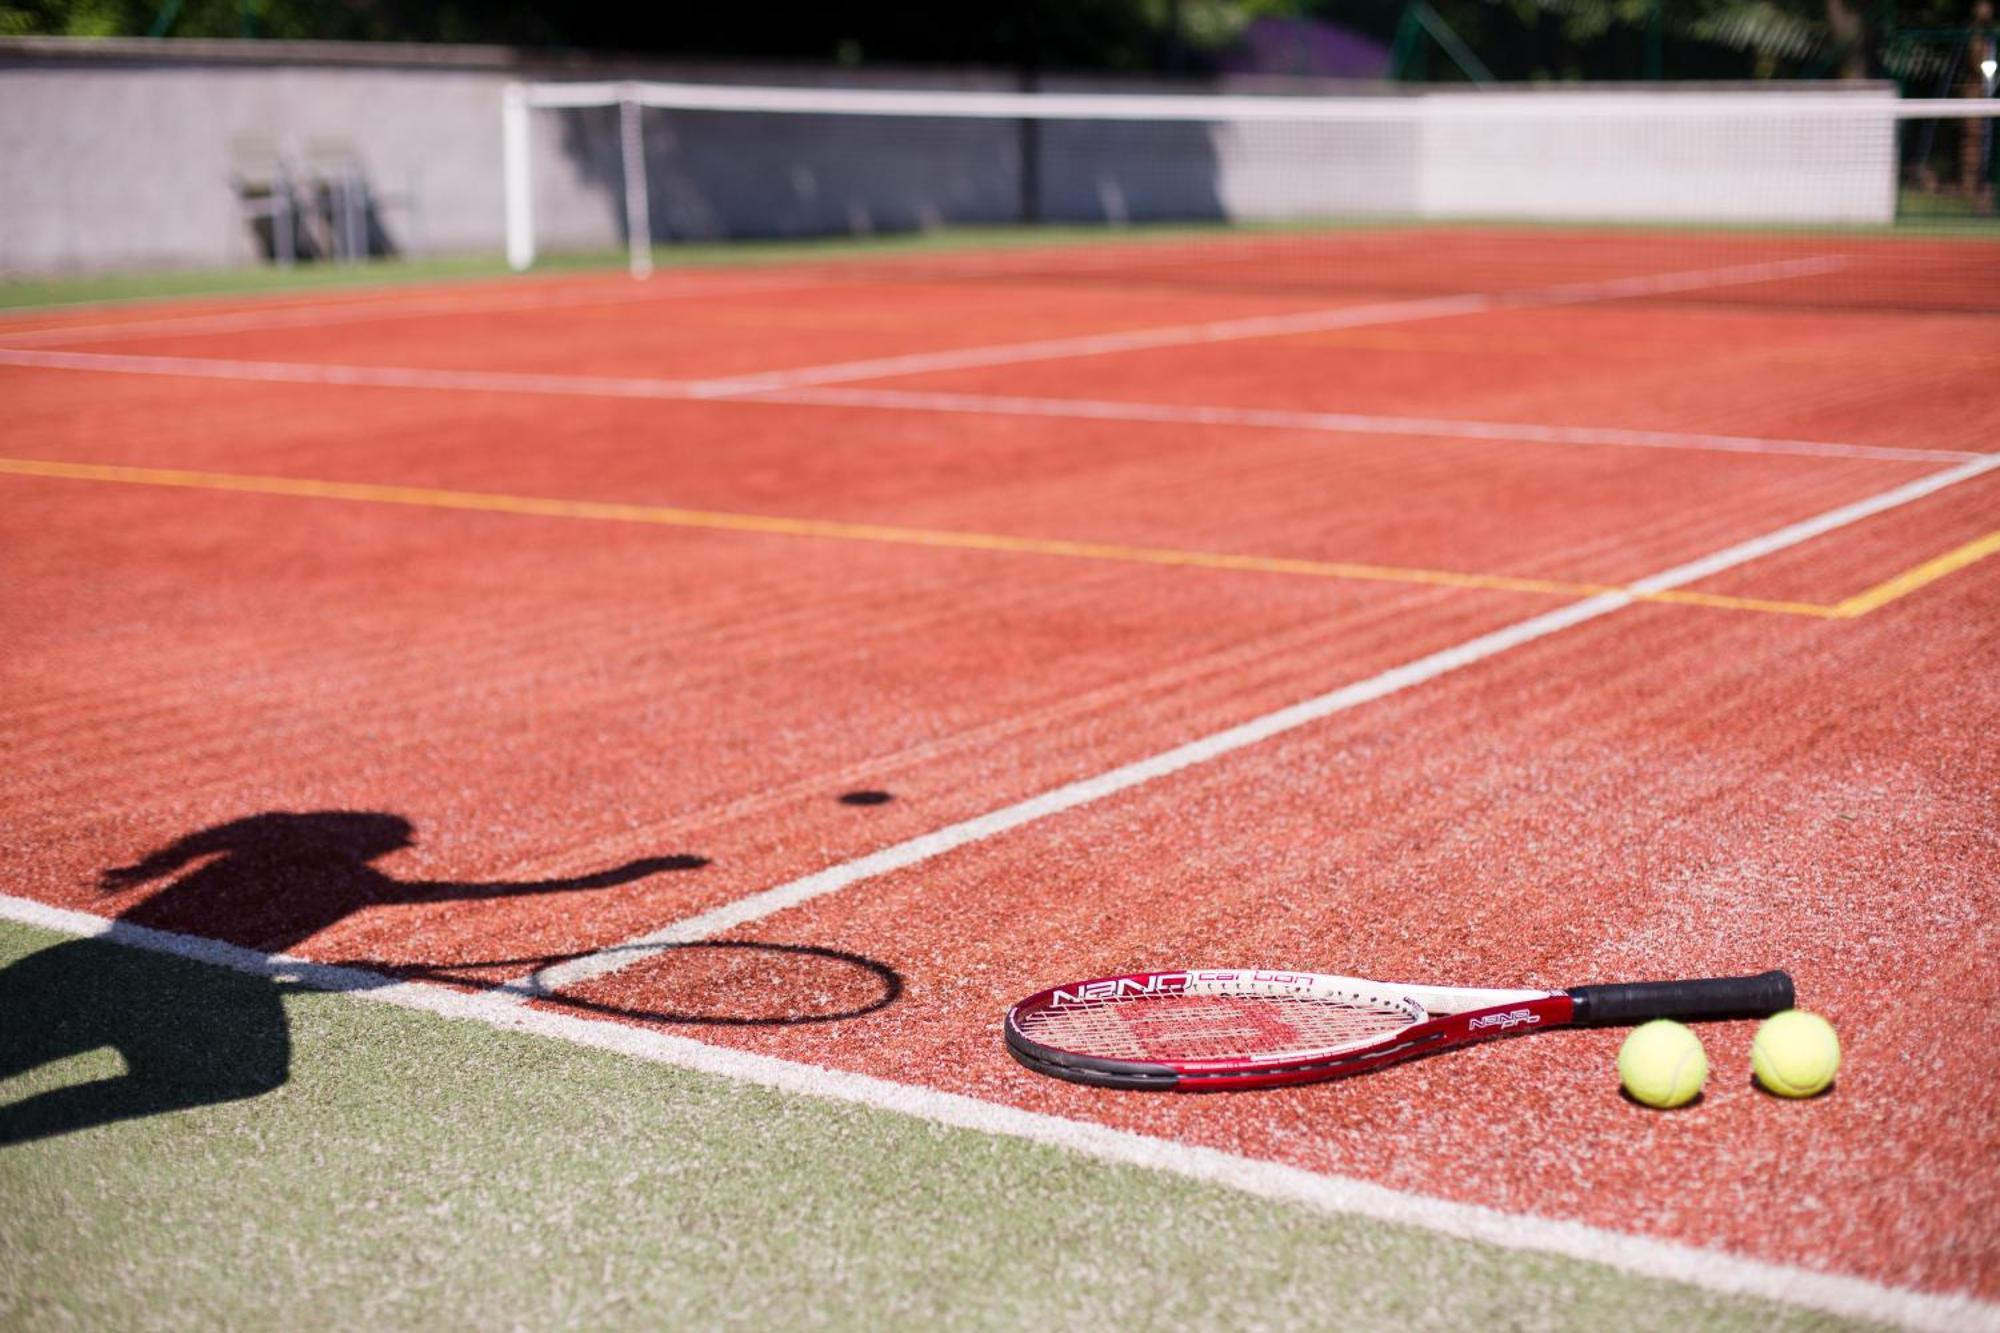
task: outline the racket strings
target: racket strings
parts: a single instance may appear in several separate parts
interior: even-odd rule
[[[1019,1017],[1021,1034],[1039,1044],[1075,1054],[1115,1060],[1176,1063],[1188,1061],[1262,1059],[1300,1051],[1326,1051],[1368,1045],[1411,1025],[1413,1019],[1405,1009],[1360,998],[1241,994],[1174,994],[1124,997],[1040,1009]]]

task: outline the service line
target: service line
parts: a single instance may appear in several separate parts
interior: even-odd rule
[[[1550,286],[1513,292],[1472,293],[994,345],[963,347],[733,376],[691,379],[320,364],[241,359],[98,353],[0,346],[0,366],[375,388],[514,393],[624,399],[719,399],[799,406],[886,408],[1205,425],[1237,425],[1350,434],[1389,434],[1526,442],[1929,461],[1975,456],[1956,452],[1724,435],[1239,408],[865,391],[830,391],[817,387],[945,370],[1073,358],[1427,320],[1495,310],[1582,304],[1815,275],[1845,266],[1840,256],[1818,256]]]
[[[701,397],[727,397],[831,384],[953,370],[1079,358],[1171,347],[1202,345],[1452,317],[1498,310],[1584,304],[1825,274],[1845,266],[1846,260],[1835,255],[1802,258],[1562,284],[1511,292],[1459,294],[990,345],[937,350],[695,381],[692,392]]]
[[[1826,441],[1690,432],[1252,407],[1216,406],[860,387],[825,386],[765,391],[733,401],[974,415],[1022,416],[1129,423],[1237,427],[1290,431],[1562,445],[1578,445],[1907,462],[1957,462],[1984,456],[1983,451],[1864,445]]]
[[[718,401],[751,405],[928,412],[1255,429],[1367,436],[1399,436],[1460,440],[1912,462],[1953,462],[1985,456],[1981,452],[1720,434],[1245,407],[1037,397],[844,386],[804,387],[728,394]],[[446,392],[507,393],[581,398],[680,401],[695,399],[697,380],[332,364],[0,347],[0,367],[239,381]]]

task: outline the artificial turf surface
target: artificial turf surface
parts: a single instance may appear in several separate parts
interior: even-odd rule
[[[208,965],[0,922],[0,1074],[0,1136],[38,1135],[0,1148],[0,1327],[682,1326],[795,1321],[820,1326],[1059,1326],[1145,1319],[1270,1327],[1781,1329],[1835,1327],[1827,1316],[1642,1278],[1584,1262],[1497,1248],[1267,1200],[1047,1147],[768,1089],[342,995],[287,987]],[[23,1048],[51,1029],[126,1043],[154,1111],[115,1120],[119,1086],[127,1062],[104,1047],[19,1072]],[[1431,1149],[1385,1142],[1385,1153]]]

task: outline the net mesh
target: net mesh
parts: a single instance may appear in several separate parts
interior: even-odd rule
[[[2000,313],[2000,221],[1994,216],[1995,100],[1901,101],[1888,86],[1760,92],[1594,90],[1293,98],[905,92],[636,84],[534,86],[525,100],[561,122],[552,133],[565,169],[626,193],[626,212],[667,260],[708,247],[784,240],[954,236],[977,245],[970,253],[934,248],[884,274],[971,281],[1180,286],[1332,295],[1518,291],[1560,282],[1771,262],[1768,279],[1633,294],[1643,300],[1896,307]]]
[[[1031,1011],[1017,1016],[1018,1030],[1032,1042],[1076,1055],[1141,1062],[1181,1063],[1212,1060],[1262,1060],[1306,1052],[1331,1052],[1366,1046],[1411,1025],[1411,1013],[1397,1006],[1360,997],[1314,997],[1284,994],[1160,994],[1070,1003]]]

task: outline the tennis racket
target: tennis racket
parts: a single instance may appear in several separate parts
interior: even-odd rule
[[[1013,1005],[1004,1021],[1005,1044],[1018,1061],[1037,1072],[1076,1082],[1116,1088],[1176,1090],[1247,1089],[1317,1081],[1352,1075],[1475,1041],[1569,1025],[1598,1026],[1631,1024],[1663,1017],[1690,1019],[1765,1016],[1794,1006],[1793,980],[1781,970],[1745,977],[1581,986],[1560,990],[1450,988],[1384,983],[1357,978],[1279,970],[1207,969],[1143,973],[1089,980],[1046,989]]]

